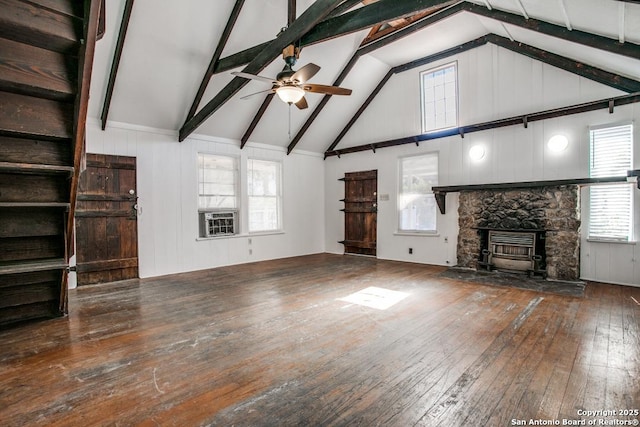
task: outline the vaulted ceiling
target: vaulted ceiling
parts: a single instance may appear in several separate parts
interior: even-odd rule
[[[108,117],[109,121],[175,131],[177,140],[197,134],[230,139],[242,144],[262,143],[287,148],[322,153],[334,142],[376,87],[394,67],[454,50],[490,42],[556,66],[567,67],[610,85],[620,84],[622,92],[638,92],[640,77],[640,1],[602,0],[486,0],[464,1],[394,0],[337,1],[321,0],[198,0],[158,2],[154,0],[111,0],[106,2],[106,34],[96,47],[89,117]],[[310,83],[335,84],[354,90],[350,97],[307,94],[308,108],[300,111],[275,98],[265,103],[266,94],[240,99],[247,95],[270,88],[265,83],[232,76],[231,71],[244,71],[274,78],[284,65],[280,52],[291,40],[304,46],[295,69],[312,62],[322,67]],[[129,6],[130,17],[118,67],[112,67],[125,6]],[[204,90],[196,109],[192,107],[201,86]],[[297,17],[286,31],[281,31],[293,17]]]

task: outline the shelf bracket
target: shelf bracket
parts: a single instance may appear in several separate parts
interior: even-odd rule
[[[440,211],[440,213],[444,215],[446,212],[446,192],[436,191],[435,190],[434,194],[436,202]]]

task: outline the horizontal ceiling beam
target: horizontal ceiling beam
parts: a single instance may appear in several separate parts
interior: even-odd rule
[[[285,47],[297,41],[300,37],[308,32],[331,12],[343,0],[316,0],[287,30],[282,32],[276,39],[272,41],[259,53],[255,56],[242,71],[246,73],[256,74],[261,71],[279,55]],[[208,118],[249,82],[249,80],[241,77],[234,77],[232,81],[228,84],[194,116],[185,122],[179,132],[179,141],[183,141]]]
[[[501,119],[430,133],[417,135],[374,143],[370,143],[342,149],[325,152],[325,158],[333,156],[339,157],[345,154],[367,151],[372,151],[377,149],[408,144],[419,144],[420,142],[454,136],[463,135],[470,133],[515,125],[522,125],[526,123],[582,113],[604,109],[611,111],[616,107],[640,102],[640,93],[634,93],[626,95],[595,101],[549,110]]]
[[[301,47],[329,40],[355,32],[369,28],[374,25],[405,17],[432,8],[438,8],[445,4],[450,4],[452,1],[432,0],[381,0],[373,4],[350,11],[321,22],[301,38],[299,43]],[[244,65],[248,63],[271,42],[265,42],[224,58],[220,59],[215,69],[215,73],[228,71]]]

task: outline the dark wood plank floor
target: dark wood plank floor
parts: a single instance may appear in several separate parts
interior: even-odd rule
[[[462,282],[438,277],[444,268],[356,257],[322,254],[170,276],[86,287],[70,292],[71,316],[0,331],[0,424],[4,426],[48,425],[53,426],[133,425],[308,426],[508,426],[523,420],[596,420],[601,417],[580,415],[580,411],[640,409],[640,305],[640,288],[589,283],[584,299]],[[410,294],[388,310],[378,310],[337,300],[371,285]],[[603,419],[640,420],[640,416],[619,415]]]

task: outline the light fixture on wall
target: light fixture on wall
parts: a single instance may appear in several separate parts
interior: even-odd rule
[[[561,152],[567,149],[569,141],[567,137],[558,133],[557,135],[552,136],[549,140],[547,144],[549,149],[554,152]]]
[[[279,98],[284,102],[290,104],[295,104],[303,98],[305,91],[301,88],[297,86],[289,85],[285,85],[277,88],[276,92]]]
[[[469,156],[472,160],[477,161],[478,161],[484,158],[485,154],[485,150],[483,146],[481,145],[475,145],[470,148],[469,152]]]

